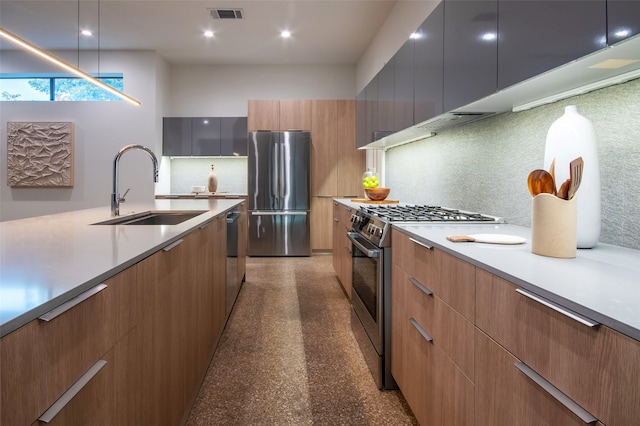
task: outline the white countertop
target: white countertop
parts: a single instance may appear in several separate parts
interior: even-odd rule
[[[174,210],[201,210],[205,213],[177,225],[147,225],[143,226],[113,225],[91,225],[111,218],[109,207],[90,209],[18,220],[0,222],[0,337],[5,335],[118,273],[192,231],[196,227],[240,204],[242,200],[224,199],[172,200],[156,200],[148,205],[121,205],[121,216],[153,210],[159,211]]]
[[[635,339],[640,341],[640,251],[600,243],[592,249],[578,249],[576,259],[561,259],[537,255],[531,252],[531,228],[505,224],[492,225],[474,224],[446,225],[440,224],[424,225],[394,225],[394,227],[410,234],[414,237],[513,283],[520,287]],[[446,235],[491,234],[518,235],[527,239],[526,243],[519,245],[502,245],[479,243],[454,243],[447,240]],[[359,204],[350,202],[347,198],[335,201],[359,209]]]

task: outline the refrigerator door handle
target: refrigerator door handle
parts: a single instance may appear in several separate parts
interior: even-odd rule
[[[253,211],[252,210],[251,215],[256,216],[307,216],[309,212],[303,211]]]
[[[273,143],[273,162],[274,162],[272,170],[271,183],[271,198],[277,200],[279,197],[279,172],[280,164],[279,147],[278,143]]]
[[[286,168],[290,167],[285,157],[285,152],[288,146],[288,141],[285,141],[285,143],[281,143],[280,154],[280,166],[279,170],[280,174],[280,178],[279,187],[280,191],[279,198],[284,199],[287,194],[287,180],[288,176]],[[282,201],[284,207],[284,201]],[[286,137],[286,135],[283,136]]]

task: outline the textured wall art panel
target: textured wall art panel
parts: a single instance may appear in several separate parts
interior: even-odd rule
[[[9,186],[16,187],[73,187],[73,123],[69,122],[7,122],[7,181]]]

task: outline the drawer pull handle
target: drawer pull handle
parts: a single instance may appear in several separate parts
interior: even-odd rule
[[[411,323],[423,337],[426,341],[431,342],[433,341],[433,339],[420,325],[414,318],[410,318],[409,320]]]
[[[210,226],[212,222],[213,221],[209,221],[199,226],[200,231],[201,230],[206,228]]]
[[[72,299],[55,308],[39,317],[39,319],[47,322],[52,320],[63,313],[103,290],[108,287],[106,284],[102,283],[84,292]]]
[[[522,289],[517,288],[516,292],[522,295],[546,306],[553,310],[566,316],[582,324],[592,328],[600,325],[599,323],[591,320],[577,313],[571,311],[541,297],[533,294]]]
[[[180,239],[162,249],[163,251],[167,252],[171,250],[176,247],[184,241],[183,239]]]
[[[40,421],[46,423],[51,422],[56,415],[70,402],[72,398],[84,388],[91,380],[107,363],[105,360],[99,360],[77,381],[57,400],[37,419]]]
[[[421,291],[427,295],[431,296],[433,293],[430,289],[425,286],[416,279],[412,277],[408,280],[413,284]]]
[[[413,238],[409,238],[410,240],[411,241],[429,250],[432,250],[433,248],[433,246],[427,244],[417,240]]]
[[[587,424],[595,423],[597,419],[565,394],[528,366],[522,362],[516,362],[514,366],[553,397],[554,398]]]
[[[350,248],[348,247],[344,247],[347,253],[352,254],[352,252]]]
[[[335,223],[339,222],[338,218],[334,218],[334,222],[337,222]]]

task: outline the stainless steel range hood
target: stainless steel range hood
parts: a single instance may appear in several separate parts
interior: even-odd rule
[[[401,131],[397,132],[366,145],[363,149],[387,149],[433,136],[446,130],[509,111],[519,111],[616,84],[640,78],[640,35],[629,39],[512,86],[461,108],[445,113]],[[629,60],[625,62],[615,62],[620,60]]]

